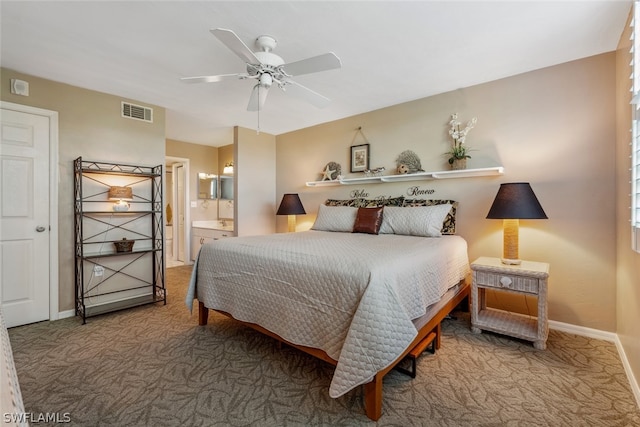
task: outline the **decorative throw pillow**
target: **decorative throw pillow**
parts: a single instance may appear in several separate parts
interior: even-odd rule
[[[452,208],[451,204],[438,204],[438,205],[415,207],[397,207],[389,206],[384,208],[384,214],[382,224],[380,230],[380,234],[391,234],[406,235],[428,237],[440,237],[442,234],[443,223]]]
[[[378,234],[383,220],[383,207],[366,208],[358,208],[357,214],[353,230],[354,233]]]
[[[352,232],[357,214],[358,208],[347,206],[332,206],[320,205],[319,208],[317,217],[311,229],[321,231],[348,232]]]
[[[403,206],[407,207],[430,206],[442,204],[449,204],[452,206],[450,211],[443,222],[441,234],[452,235],[456,233],[456,216],[457,212],[458,202],[453,200],[424,199],[405,199]]]

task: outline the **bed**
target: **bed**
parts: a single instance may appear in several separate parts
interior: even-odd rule
[[[12,352],[9,336],[3,316],[2,308],[0,305],[0,409],[3,419],[3,425],[16,426],[29,426],[25,419],[25,411]]]
[[[382,414],[382,377],[430,333],[438,330],[441,319],[467,297],[469,266],[466,241],[459,236],[445,233],[454,206],[450,203],[418,207],[403,201],[403,206],[377,206],[321,205],[313,229],[304,232],[222,239],[203,246],[198,254],[185,304],[191,308],[194,298],[198,298],[199,324],[206,324],[209,309],[213,309],[335,365],[329,392],[330,397],[338,397],[364,384],[366,414],[376,421]]]

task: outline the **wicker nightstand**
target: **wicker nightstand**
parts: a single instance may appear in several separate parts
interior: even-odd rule
[[[524,261],[519,265],[504,265],[499,258],[482,257],[471,263],[472,275],[471,314],[472,332],[479,333],[483,330],[491,331],[534,342],[534,347],[538,349],[545,349],[548,332],[547,305],[547,283],[549,272],[549,264],[545,263]],[[538,318],[486,307],[485,293],[486,289],[496,290],[536,296],[538,300]]]

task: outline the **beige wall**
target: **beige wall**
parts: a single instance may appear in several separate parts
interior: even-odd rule
[[[349,198],[352,190],[363,190],[369,197],[403,195],[412,184],[434,192],[431,197],[459,200],[458,233],[468,240],[471,261],[479,256],[500,256],[502,249],[501,221],[484,219],[501,182],[530,182],[550,220],[520,221],[520,258],[551,263],[548,316],[553,320],[608,331],[616,331],[615,117],[615,53],[609,53],[544,69],[395,106],[277,136],[277,162],[276,201],[286,192],[298,192],[308,214],[298,218],[299,230],[310,228],[319,205],[327,198]],[[384,166],[390,174],[399,152],[409,148],[417,153],[425,170],[447,169],[445,153],[449,148],[448,119],[455,111],[463,121],[478,117],[477,127],[469,133],[467,145],[474,149],[468,168],[503,165],[506,171],[503,177],[442,180],[314,188],[304,187],[305,182],[320,179],[320,172],[329,161],[340,162],[344,174],[349,176],[349,146],[367,142],[371,144],[371,167]],[[522,312],[534,311],[535,303],[519,298],[507,303]],[[508,300],[501,295],[491,297],[488,304],[500,306]],[[278,231],[286,231],[286,221],[278,219]],[[355,132],[360,125],[366,140]]]
[[[628,24],[621,38],[617,53],[617,103],[616,107],[617,125],[617,154],[616,158],[617,210],[616,222],[617,226],[617,331],[619,339],[624,349],[630,367],[636,378],[640,378],[640,323],[640,254],[631,251],[630,210],[630,183],[631,177],[629,168],[631,151],[630,146],[631,112],[629,87],[631,83],[629,79],[631,68],[629,64],[631,60],[630,49],[630,30]]]
[[[73,188],[73,159],[81,156],[87,160],[155,166],[164,163],[165,153],[164,131],[165,127],[165,112],[163,108],[120,97],[92,91],[19,73],[3,68],[0,72],[0,100],[56,111],[59,113],[59,206],[58,210],[59,222],[58,226],[59,238],[59,310],[64,311],[74,309],[74,265]],[[122,118],[120,109],[122,100],[154,108],[153,123]],[[28,81],[30,85],[28,97],[13,95],[9,92],[11,78],[17,78]]]
[[[276,205],[275,186],[276,172],[274,167],[276,152],[275,148],[276,140],[275,136],[266,133],[239,127],[234,127],[234,170],[235,178],[234,182],[235,204],[235,233],[240,236],[270,234],[275,232]]]
[[[187,202],[187,206],[190,210],[190,221],[209,220],[217,219],[217,200],[204,200],[198,199],[198,173],[218,174],[218,148],[216,147],[202,145],[167,139],[166,142],[166,156],[184,158],[189,159],[189,193]],[[191,207],[190,202],[193,201],[197,203],[197,207]]]

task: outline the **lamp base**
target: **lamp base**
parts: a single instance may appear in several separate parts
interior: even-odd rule
[[[519,258],[519,219],[503,219],[503,256],[501,259],[502,263],[508,265],[519,265],[521,262]]]
[[[296,219],[295,215],[288,215],[288,232],[295,232],[296,230]]]

